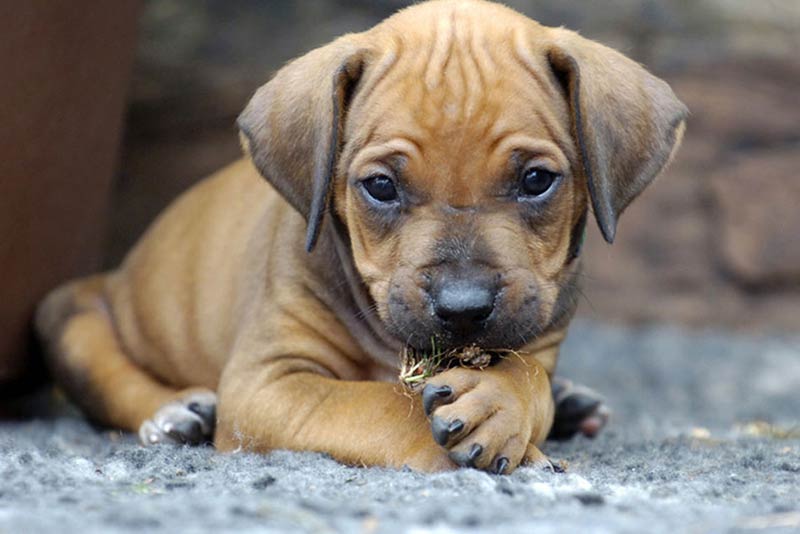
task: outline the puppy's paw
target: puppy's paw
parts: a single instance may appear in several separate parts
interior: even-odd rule
[[[196,391],[186,395],[178,400],[166,404],[157,411],[152,418],[143,422],[139,429],[138,435],[142,445],[153,445],[161,443],[198,445],[212,442],[216,421],[216,412],[217,398],[216,394],[210,391]]]
[[[611,413],[602,396],[594,390],[581,385],[577,385],[568,380],[561,378],[554,378],[552,382],[552,388],[555,405],[555,416],[553,425],[548,436],[549,440],[567,440],[580,433],[588,437],[595,437],[606,425]]]
[[[489,372],[458,368],[443,372],[431,379],[422,391],[423,408],[431,423],[431,431],[436,442],[447,450],[449,458],[456,464],[463,467],[472,467],[496,474],[510,473],[525,459],[532,433],[529,399],[522,399],[504,387],[502,377]]]

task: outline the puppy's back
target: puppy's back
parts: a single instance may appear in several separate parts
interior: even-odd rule
[[[226,167],[187,191],[159,216],[128,255],[119,269],[108,275],[105,286],[108,305],[122,344],[132,359],[167,383],[178,386],[201,385],[214,388],[235,340],[237,325],[245,319],[250,302],[261,297],[262,284],[256,280],[264,274],[271,232],[295,219],[302,228],[302,218],[291,209],[258,174],[249,161],[241,160]]]

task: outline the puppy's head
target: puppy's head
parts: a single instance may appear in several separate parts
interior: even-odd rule
[[[418,347],[427,346],[433,337],[440,346],[451,347],[475,343],[488,348],[519,348],[569,315],[574,307],[576,266],[589,204],[605,238],[612,242],[620,214],[666,165],[681,137],[686,110],[667,85],[624,56],[567,30],[543,27],[508,8],[478,0],[439,0],[408,8],[365,33],[346,36],[289,64],[257,92],[239,120],[245,145],[259,171],[308,219],[307,249],[313,248],[327,211],[339,219],[348,234],[354,261],[387,328],[402,341]]]

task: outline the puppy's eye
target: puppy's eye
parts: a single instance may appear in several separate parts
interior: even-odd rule
[[[527,196],[538,197],[543,195],[551,189],[553,185],[559,177],[559,174],[540,168],[532,167],[525,170],[522,177],[521,191],[523,195]]]
[[[385,203],[389,203],[398,199],[398,192],[394,183],[390,178],[384,175],[374,175],[362,181],[363,186],[368,195],[378,202]]]

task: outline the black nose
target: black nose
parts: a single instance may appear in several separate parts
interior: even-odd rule
[[[488,285],[468,280],[452,280],[441,284],[434,295],[434,310],[436,314],[444,323],[449,330],[463,331],[480,327],[485,320],[490,316],[494,308],[495,293]]]

